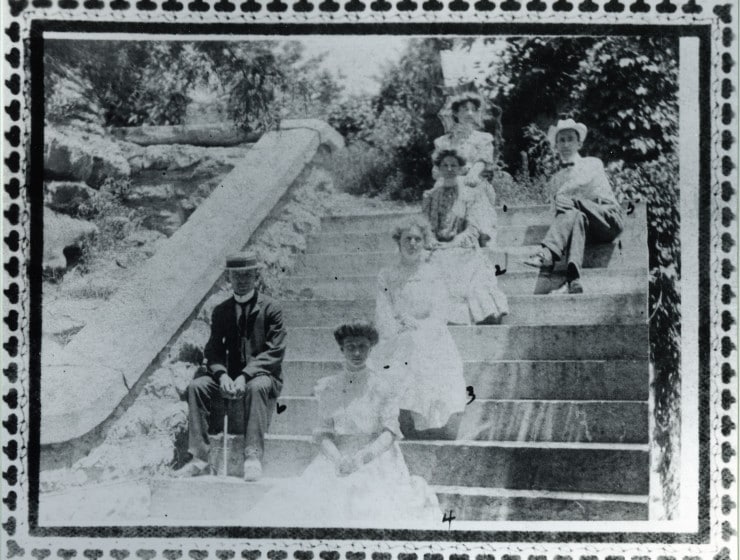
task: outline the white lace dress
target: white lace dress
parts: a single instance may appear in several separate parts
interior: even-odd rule
[[[382,340],[373,356],[373,362],[378,369],[385,368],[404,380],[399,408],[412,411],[415,429],[420,430],[443,427],[453,414],[464,411],[467,400],[462,359],[446,324],[449,301],[448,293],[434,268],[425,262],[412,272],[400,263],[396,266],[385,268],[379,274],[376,304],[376,324]],[[412,317],[419,327],[412,330],[402,330],[399,318],[404,315]]]
[[[320,453],[298,478],[278,482],[276,487],[269,491],[252,510],[263,525],[329,527],[406,528],[442,528],[442,514],[435,494],[422,478],[410,475],[399,445],[395,440],[387,450],[348,476],[337,476],[333,462]],[[381,373],[368,369],[366,386],[358,393],[349,397],[341,389],[346,386],[346,372],[319,380],[315,389],[318,400],[319,424],[315,431],[317,442],[324,436],[331,436],[337,447],[345,456],[351,456],[360,449],[373,441],[386,429],[398,440],[401,436],[398,421],[399,410],[398,403],[397,380],[391,374]]]

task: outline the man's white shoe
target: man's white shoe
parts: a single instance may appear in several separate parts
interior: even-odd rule
[[[256,458],[247,458],[244,462],[244,472],[243,477],[245,481],[256,481],[260,479],[262,475],[262,466],[260,460]]]
[[[209,464],[205,461],[193,458],[193,459],[177,470],[173,473],[175,477],[191,477],[209,474],[211,469]]]

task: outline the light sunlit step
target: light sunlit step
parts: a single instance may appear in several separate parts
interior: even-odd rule
[[[284,277],[280,282],[280,292],[285,299],[355,299],[374,298],[377,290],[377,272],[363,275],[343,275],[333,274],[330,270],[320,274]],[[582,283],[586,294],[646,293],[648,289],[648,272],[646,267],[628,266],[614,269],[600,268],[584,269],[582,276]],[[561,287],[565,282],[565,274],[559,271],[545,274],[533,269],[510,271],[496,278],[502,291],[509,296],[539,294],[545,295],[552,290]]]
[[[578,492],[559,492],[516,490],[493,488],[450,486],[434,486],[442,509],[448,516],[450,511],[455,518],[448,527],[459,530],[472,529],[465,521],[535,521],[539,520],[560,521],[607,521],[644,520],[648,518],[648,495],[605,494]]]
[[[421,476],[432,484],[449,486],[490,487],[530,490],[632,494],[647,494],[649,481],[649,448],[647,444],[517,442],[406,441],[400,444],[410,471]],[[314,457],[317,451],[310,436],[284,436],[268,435],[266,439],[265,475],[277,477],[296,476],[301,473]]]
[[[336,233],[318,233],[308,238],[306,253],[331,253],[392,251],[397,249],[397,242],[393,240],[390,232],[375,231],[365,232],[358,232],[349,231]],[[495,241],[489,243],[495,246],[518,246],[538,244],[544,237],[548,229],[546,225],[533,225],[529,226],[510,226],[497,228]]]
[[[602,325],[531,326],[515,326],[509,325],[464,327],[460,326],[448,327],[463,360],[478,361],[503,360],[536,360],[547,359],[570,360],[593,359],[644,359],[648,357],[648,324],[617,325]],[[288,327],[288,342],[286,360],[311,360],[332,358],[338,355],[339,350],[333,335],[333,327]]]
[[[561,401],[485,399],[477,398],[465,408],[458,434],[459,440],[506,441],[602,442],[647,443],[649,427],[647,402],[633,401]],[[303,435],[311,434],[318,424],[318,403],[314,397],[280,397],[279,402],[286,407],[281,414],[273,414],[269,433]]]
[[[503,324],[512,325],[575,325],[608,323],[613,324],[631,324],[647,322],[647,293],[614,294],[610,295],[584,293],[576,295],[524,296],[510,296],[508,300],[510,311],[503,319]],[[281,304],[283,309],[286,326],[336,326],[354,317],[364,317],[373,320],[376,304],[374,299],[334,300],[315,300],[283,300]],[[464,301],[458,301],[453,304],[461,311],[455,315],[464,317],[468,315],[467,307]]]
[[[372,252],[355,252],[340,253],[317,253],[300,255],[296,260],[295,272],[299,275],[322,275],[332,274],[337,276],[377,274],[380,269],[397,263],[399,259],[398,251]],[[620,241],[586,246],[583,263],[583,268],[609,268],[633,266],[639,265],[645,261],[646,247],[629,245]],[[483,250],[493,265],[511,272],[532,270],[522,263],[530,255],[539,250],[539,245],[529,245],[489,248]]]
[[[621,400],[644,401],[648,400],[648,360],[613,360],[553,360],[531,361],[524,360],[484,362],[470,361],[464,363],[465,385],[472,385],[478,398],[561,400]],[[283,383],[282,396],[311,396],[316,383],[320,378],[342,372],[343,366],[338,350],[334,360],[300,361],[287,360],[283,362]]]
[[[326,233],[345,232],[388,232],[407,217],[421,214],[420,209],[395,212],[381,212],[354,214],[348,213],[322,217],[321,222],[321,230]],[[553,211],[549,205],[529,205],[527,206],[507,206],[505,212],[503,206],[496,207],[496,222],[499,227],[516,226],[520,227],[549,225],[552,221]],[[637,204],[633,212],[624,218],[628,223],[633,221],[645,224],[646,209],[644,204]]]

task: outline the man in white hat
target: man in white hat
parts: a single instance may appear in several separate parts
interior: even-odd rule
[[[593,157],[582,157],[579,152],[587,133],[587,126],[570,119],[560,120],[548,130],[548,138],[560,157],[561,168],[550,180],[548,187],[554,194],[555,218],[541,244],[541,249],[524,262],[531,267],[551,268],[554,262],[567,258],[566,285],[560,291],[570,293],[583,293],[583,288],[580,279],[585,245],[587,241],[611,242],[623,231],[623,212],[613,192],[600,159]]]
[[[204,350],[208,370],[198,373],[188,387],[187,394],[189,406],[189,450],[193,459],[178,471],[179,476],[196,476],[210,472],[208,461],[209,435],[223,428],[223,418],[229,401],[240,400],[242,405],[233,409],[243,413],[243,418],[235,418],[232,426],[244,431],[245,438],[244,459],[244,480],[257,480],[261,477],[264,439],[272,411],[270,400],[278,397],[282,387],[281,366],[285,351],[286,332],[283,323],[282,311],[276,302],[256,290],[262,265],[253,253],[249,252],[227,257],[226,267],[234,294],[216,307],[212,314],[210,336]]]

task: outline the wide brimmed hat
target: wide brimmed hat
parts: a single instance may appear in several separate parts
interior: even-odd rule
[[[471,102],[476,105],[477,109],[481,109],[484,105],[483,97],[475,91],[464,91],[464,92],[451,96],[448,101],[450,110],[454,113],[456,109],[460,107],[463,103]]]
[[[577,133],[581,142],[585,140],[588,130],[586,126],[582,123],[577,122],[571,118],[558,120],[557,124],[549,127],[547,135],[551,145],[555,146],[557,135],[560,132],[564,130],[575,130]]]
[[[249,251],[231,255],[226,258],[225,270],[230,271],[243,271],[259,269],[263,268],[264,266],[258,259],[256,253]]]

